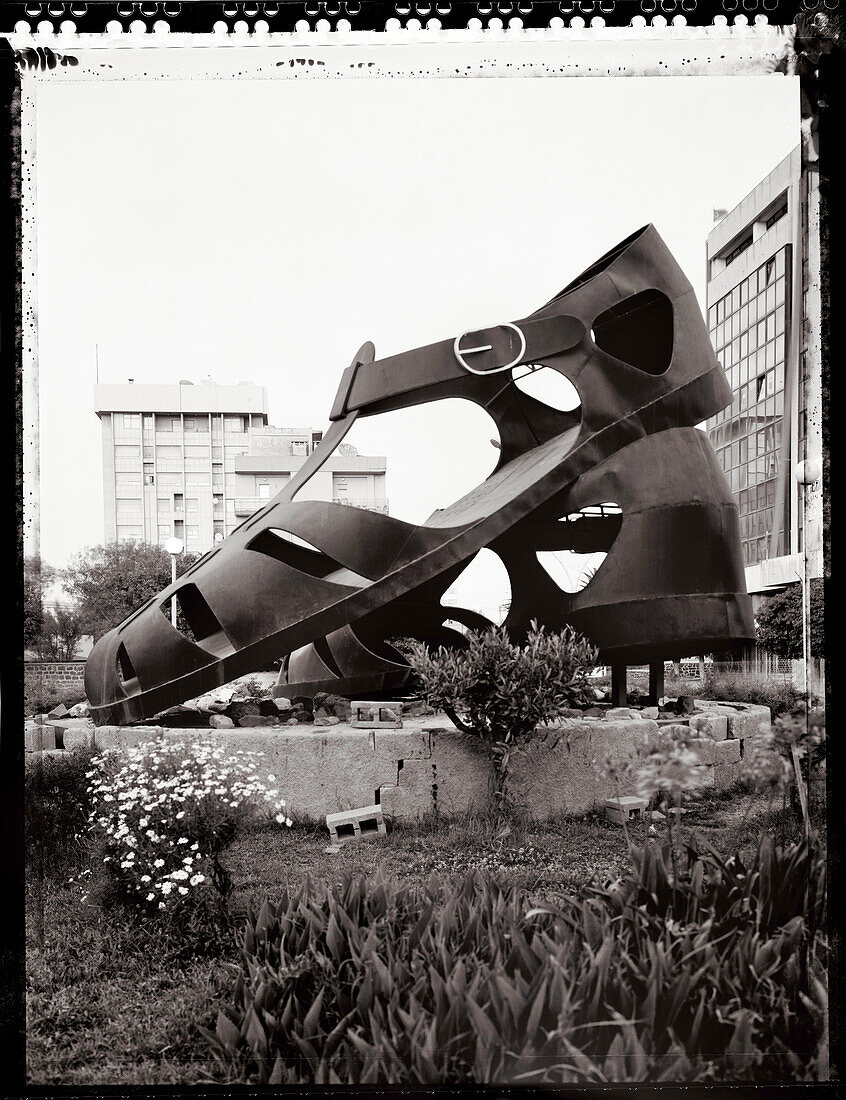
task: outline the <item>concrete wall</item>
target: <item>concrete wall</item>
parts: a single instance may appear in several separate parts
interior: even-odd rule
[[[104,726],[95,729],[88,720],[63,721],[56,742],[67,750],[85,744],[102,750],[163,738],[174,742],[210,739],[227,750],[246,749],[260,754],[259,772],[265,777],[272,774],[292,814],[320,820],[328,813],[380,802],[387,816],[410,820],[432,813],[449,815],[486,806],[490,772],[487,754],[475,739],[458,732],[446,718],[407,718],[401,730],[361,730],[343,724],[327,727],[241,728],[233,731]],[[617,793],[617,787],[603,778],[605,759],[611,759],[620,774],[619,793],[624,794],[630,773],[654,742],[659,723],[641,717],[612,719],[578,717],[544,729],[537,739],[512,755],[510,789],[516,802],[533,819],[585,813]],[[743,739],[770,724],[769,710],[746,704],[704,704],[692,718],[706,786],[727,786],[738,777]],[[30,730],[33,750],[40,746],[38,730]]]

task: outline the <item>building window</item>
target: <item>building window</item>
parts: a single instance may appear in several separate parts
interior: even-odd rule
[[[260,482],[257,487],[259,499],[266,500],[270,498],[270,487],[269,483],[265,481],[266,482]]]
[[[161,541],[170,538],[172,533],[172,529],[170,524],[160,524],[158,526],[158,540]]]
[[[154,430],[154,419],[153,415],[145,414],[143,417],[143,427],[145,431],[150,431]]]
[[[123,414],[122,418],[124,429],[134,429],[139,427],[140,414]]]
[[[752,245],[753,241],[753,235],[751,231],[726,254],[725,259],[726,266],[731,264],[735,259]]]
[[[307,454],[307,444],[305,440],[293,440],[291,446],[291,451],[292,455],[303,456]]]
[[[783,217],[788,213],[788,203],[786,197],[784,201],[766,220],[765,223],[766,229],[770,228]]]
[[[225,417],[224,422],[225,431],[230,432],[244,432],[245,430],[244,418],[241,416],[231,416],[229,417]]]
[[[187,528],[187,538],[191,540],[196,540],[199,536],[199,530],[198,526],[189,525]]]
[[[184,497],[182,493],[175,493],[174,496],[173,507],[173,511],[178,514],[182,514],[184,511]]]

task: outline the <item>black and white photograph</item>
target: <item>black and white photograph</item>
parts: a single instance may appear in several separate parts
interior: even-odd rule
[[[79,1096],[105,1086],[489,1087],[825,1086],[837,1080],[828,852],[826,598],[830,554],[827,380],[831,315],[825,235],[831,133],[821,78],[842,52],[841,17],[821,4],[786,15],[691,6],[532,4],[199,4],[175,3],[4,4],[9,186],[17,238],[4,339],[18,394],[19,683],[3,678],[5,812],[18,823],[21,904],[19,1090],[68,1085]]]

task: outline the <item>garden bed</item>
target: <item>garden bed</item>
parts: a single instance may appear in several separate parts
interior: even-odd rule
[[[88,901],[85,875],[59,869],[55,875],[30,882],[28,893],[28,1062],[30,1083],[63,1085],[196,1084],[233,1080],[213,1058],[199,1028],[214,1029],[219,1006],[230,996],[234,978],[227,964],[238,959],[237,947],[228,937],[205,944],[205,954],[192,956],[171,940],[158,941],[151,926],[106,918]],[[526,889],[531,902],[555,902],[595,880],[615,879],[630,866],[623,831],[597,815],[530,825],[493,826],[486,817],[464,815],[451,822],[431,821],[398,826],[380,840],[350,843],[335,854],[328,854],[325,828],[261,829],[235,842],[225,857],[233,876],[233,911],[237,914],[311,878],[315,882],[337,883],[346,871],[370,875],[380,869],[391,883],[424,885],[433,871],[441,875],[461,874],[474,868]],[[703,795],[683,818],[683,836],[706,840],[720,852],[752,855],[769,811],[770,833],[797,840],[802,826],[764,796],[731,791]],[[650,838],[647,821],[632,830],[635,842],[656,843],[666,832],[662,824]]]

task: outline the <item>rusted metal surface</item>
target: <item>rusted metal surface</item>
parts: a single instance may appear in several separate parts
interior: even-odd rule
[[[517,639],[533,618],[554,629],[568,622],[591,637],[607,662],[640,661],[726,648],[755,634],[740,555],[736,507],[707,438],[693,427],[729,404],[731,392],[714,354],[691,286],[652,225],[618,245],[532,316],[464,334],[380,361],[366,343],[343,376],[324,439],[286,488],[189,570],[97,643],[86,664],[86,688],[96,723],[136,721],[286,656],[276,695],[311,695],[320,690],[356,696],[395,692],[408,685],[409,669],[388,638],[411,635],[432,644],[461,644],[462,636],[448,621],[481,628],[487,621],[474,612],[441,605],[441,596],[481,548],[499,553],[509,573],[513,596],[506,626]],[[356,418],[447,397],[462,397],[483,405],[497,423],[501,445],[498,466],[481,485],[419,526],[343,505],[293,499],[346,435]],[[605,550],[608,556],[585,589],[564,593],[539,564],[536,552],[550,549]],[[533,365],[559,371],[576,386],[581,407],[564,413],[522,393],[514,379]],[[618,502],[622,513],[567,523],[560,518],[605,501]],[[194,636],[173,629],[166,614],[175,593]]]

